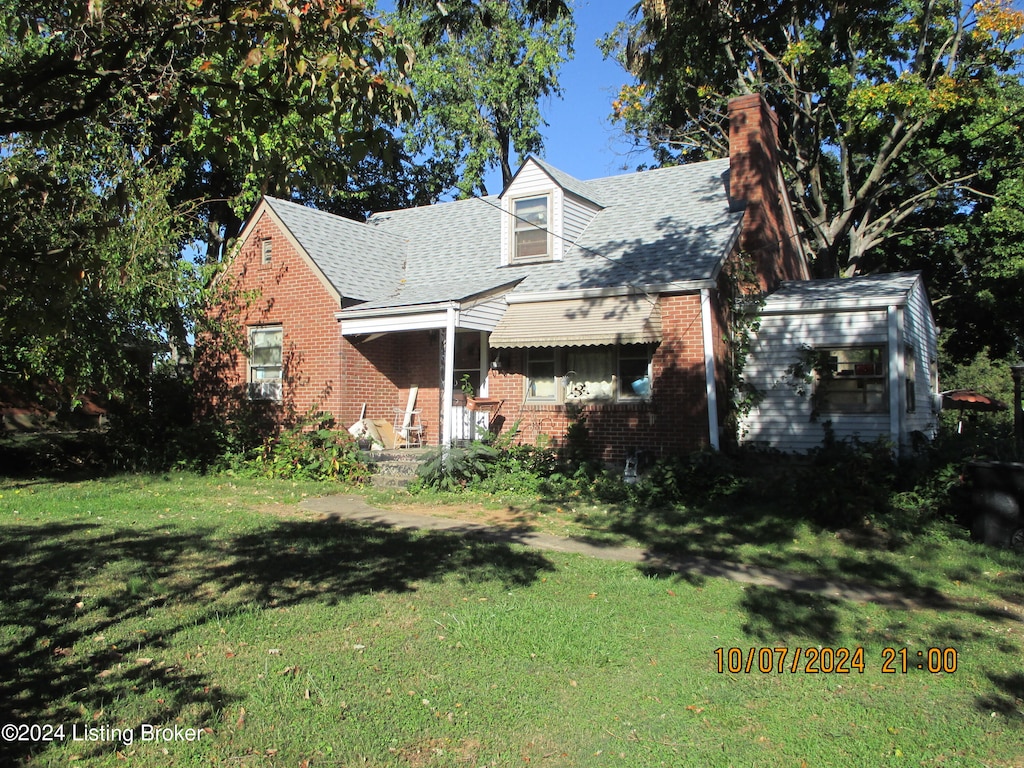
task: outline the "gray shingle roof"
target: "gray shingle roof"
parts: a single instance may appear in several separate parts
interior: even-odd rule
[[[278,198],[266,197],[266,202],[343,297],[366,300],[394,291],[403,271],[405,256],[403,240],[386,233],[374,232],[364,224]]]
[[[384,307],[459,300],[516,283],[515,292],[618,288],[712,279],[736,238],[743,211],[730,210],[726,180],[730,161],[724,159],[581,182],[545,164],[543,170],[574,193],[603,205],[575,244],[567,248],[563,261],[500,267],[501,214],[498,197],[475,198],[377,214],[365,225],[271,198],[271,206],[344,296],[367,301],[361,308]]]
[[[534,156],[531,159],[564,190],[594,203],[600,206],[604,206],[599,192],[594,189],[590,183],[582,181],[568,174],[538,158]]]
[[[803,281],[785,281],[766,300],[761,312],[771,313],[844,306],[866,309],[903,304],[916,283],[921,279],[921,271],[886,273],[852,277]]]

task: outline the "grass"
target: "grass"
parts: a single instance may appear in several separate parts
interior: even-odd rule
[[[696,555],[832,580],[850,582],[898,592],[924,602],[962,601],[999,606],[1005,603],[1024,605],[1024,587],[1020,553],[987,547],[971,540],[966,529],[950,520],[932,520],[900,530],[875,524],[852,529],[823,525],[789,503],[777,503],[742,492],[726,494],[701,505],[661,507],[626,502],[600,503],[584,496],[493,494],[467,488],[459,492],[419,492],[414,495],[399,490],[369,491],[368,500],[378,506],[490,523],[577,538],[599,545],[643,547],[665,555]]]
[[[648,573],[633,565],[469,540],[450,533],[402,531],[318,516],[296,505],[305,496],[324,492],[323,485],[172,474],[71,482],[0,482],[0,721],[66,727],[63,740],[0,742],[0,763],[13,765],[346,766],[862,766],[867,765],[1024,766],[1024,686],[1019,559],[1013,579],[1000,575],[1005,556],[962,541],[928,537],[928,549],[868,547],[781,520],[742,543],[737,523],[720,550],[754,560],[774,552],[778,563],[848,573],[864,560],[879,556],[943,599],[913,612],[709,579]],[[864,648],[864,673],[718,672],[716,648],[811,648]],[[957,671],[933,674],[915,669],[916,652],[956,647]],[[909,648],[908,672],[882,673],[886,648]],[[180,728],[177,740],[142,741],[143,725]],[[867,579],[888,583],[881,564]],[[730,524],[710,518],[708,530]]]

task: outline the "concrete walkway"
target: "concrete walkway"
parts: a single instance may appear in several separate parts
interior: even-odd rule
[[[938,608],[950,604],[940,596],[930,599],[913,599],[896,592],[871,587],[791,574],[771,569],[695,556],[666,556],[637,547],[609,546],[592,543],[579,538],[566,538],[532,531],[525,527],[508,528],[461,520],[414,514],[372,507],[359,495],[337,495],[305,500],[300,506],[333,518],[357,521],[399,529],[446,531],[490,541],[521,545],[543,550],[579,554],[602,559],[638,563],[659,571],[728,579],[741,583],[814,594],[833,599],[884,604],[891,607],[915,608],[924,607]]]

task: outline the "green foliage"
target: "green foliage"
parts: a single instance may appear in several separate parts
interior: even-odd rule
[[[731,405],[725,426],[728,433],[739,439],[742,420],[763,400],[764,394],[745,379],[744,372],[754,336],[760,328],[761,312],[764,301],[754,262],[746,253],[727,261],[723,271],[725,286],[724,294],[728,321],[728,333],[725,339],[729,352],[725,369],[725,379],[730,395]]]
[[[331,414],[313,414],[277,435],[266,439],[255,455],[240,471],[248,470],[259,476],[282,479],[359,483],[368,479],[368,470],[354,439],[347,431],[336,429]]]
[[[607,55],[616,56],[637,81],[624,87],[613,105],[615,119],[643,147],[653,149],[660,164],[671,164],[728,154],[727,99],[739,94],[762,93],[780,118],[780,159],[804,241],[820,276],[913,268],[927,271],[934,298],[951,297],[936,307],[942,326],[954,327],[968,357],[985,338],[1002,354],[1020,337],[1020,171],[1024,148],[1018,127],[1021,113],[1021,36],[1024,14],[1007,0],[979,3],[874,1],[855,5],[758,1],[741,6],[685,0],[673,3],[644,2],[636,7],[637,16],[602,42]]]
[[[466,446],[438,447],[433,450],[418,471],[418,481],[421,487],[443,491],[457,490],[487,476],[500,454],[498,449],[481,442],[473,442]]]
[[[110,129],[98,127],[87,135],[88,145],[70,143],[44,153],[27,136],[0,143],[0,282],[0,351],[8,384],[37,380],[61,382],[72,399],[93,387],[120,395],[148,369],[151,358],[169,347],[185,348],[201,308],[207,274],[179,257],[180,249],[193,231],[190,220],[168,203],[167,191],[179,174],[141,166]]]
[[[492,167],[501,168],[504,184],[512,179],[512,152],[521,159],[542,149],[540,100],[561,94],[557,76],[560,65],[571,56],[575,25],[566,5],[550,2],[541,10],[533,2],[480,0],[456,3],[450,10],[442,7],[423,9],[411,2],[393,20],[398,32],[416,44],[416,62],[410,76],[419,108],[417,117],[405,132],[405,146],[410,155],[432,157],[446,188],[456,187],[461,195],[487,194],[483,178]]]

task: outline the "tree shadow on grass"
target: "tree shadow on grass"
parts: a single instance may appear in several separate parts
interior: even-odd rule
[[[1017,672],[1008,674],[1001,674],[989,673],[988,676],[997,688],[998,692],[976,698],[976,707],[984,714],[997,713],[1018,724],[1024,723],[1024,673]]]
[[[840,601],[819,595],[779,590],[774,588],[751,586],[746,589],[740,604],[747,614],[747,620],[742,628],[748,635],[766,644],[785,642],[792,638],[813,638],[823,644],[835,644],[841,636],[838,609]]]
[[[233,536],[203,528],[117,528],[83,523],[2,527],[0,531],[0,606],[5,634],[0,640],[0,723],[65,724],[139,729],[142,724],[172,724],[177,720],[191,727],[219,727],[227,707],[245,697],[245,691],[224,690],[180,660],[165,659],[177,635],[241,610],[315,602],[334,605],[360,594],[414,591],[419,583],[438,581],[453,576],[465,582],[499,581],[508,586],[528,584],[553,567],[544,556],[503,543],[464,538],[457,532],[414,532],[335,519],[319,521],[278,521],[257,531]],[[46,750],[47,742],[0,741],[0,764],[11,765]],[[126,723],[108,719],[103,707],[130,699],[137,708]],[[112,749],[109,743],[83,744],[80,755]],[[137,691],[157,688],[164,692],[159,698],[140,696]]]

